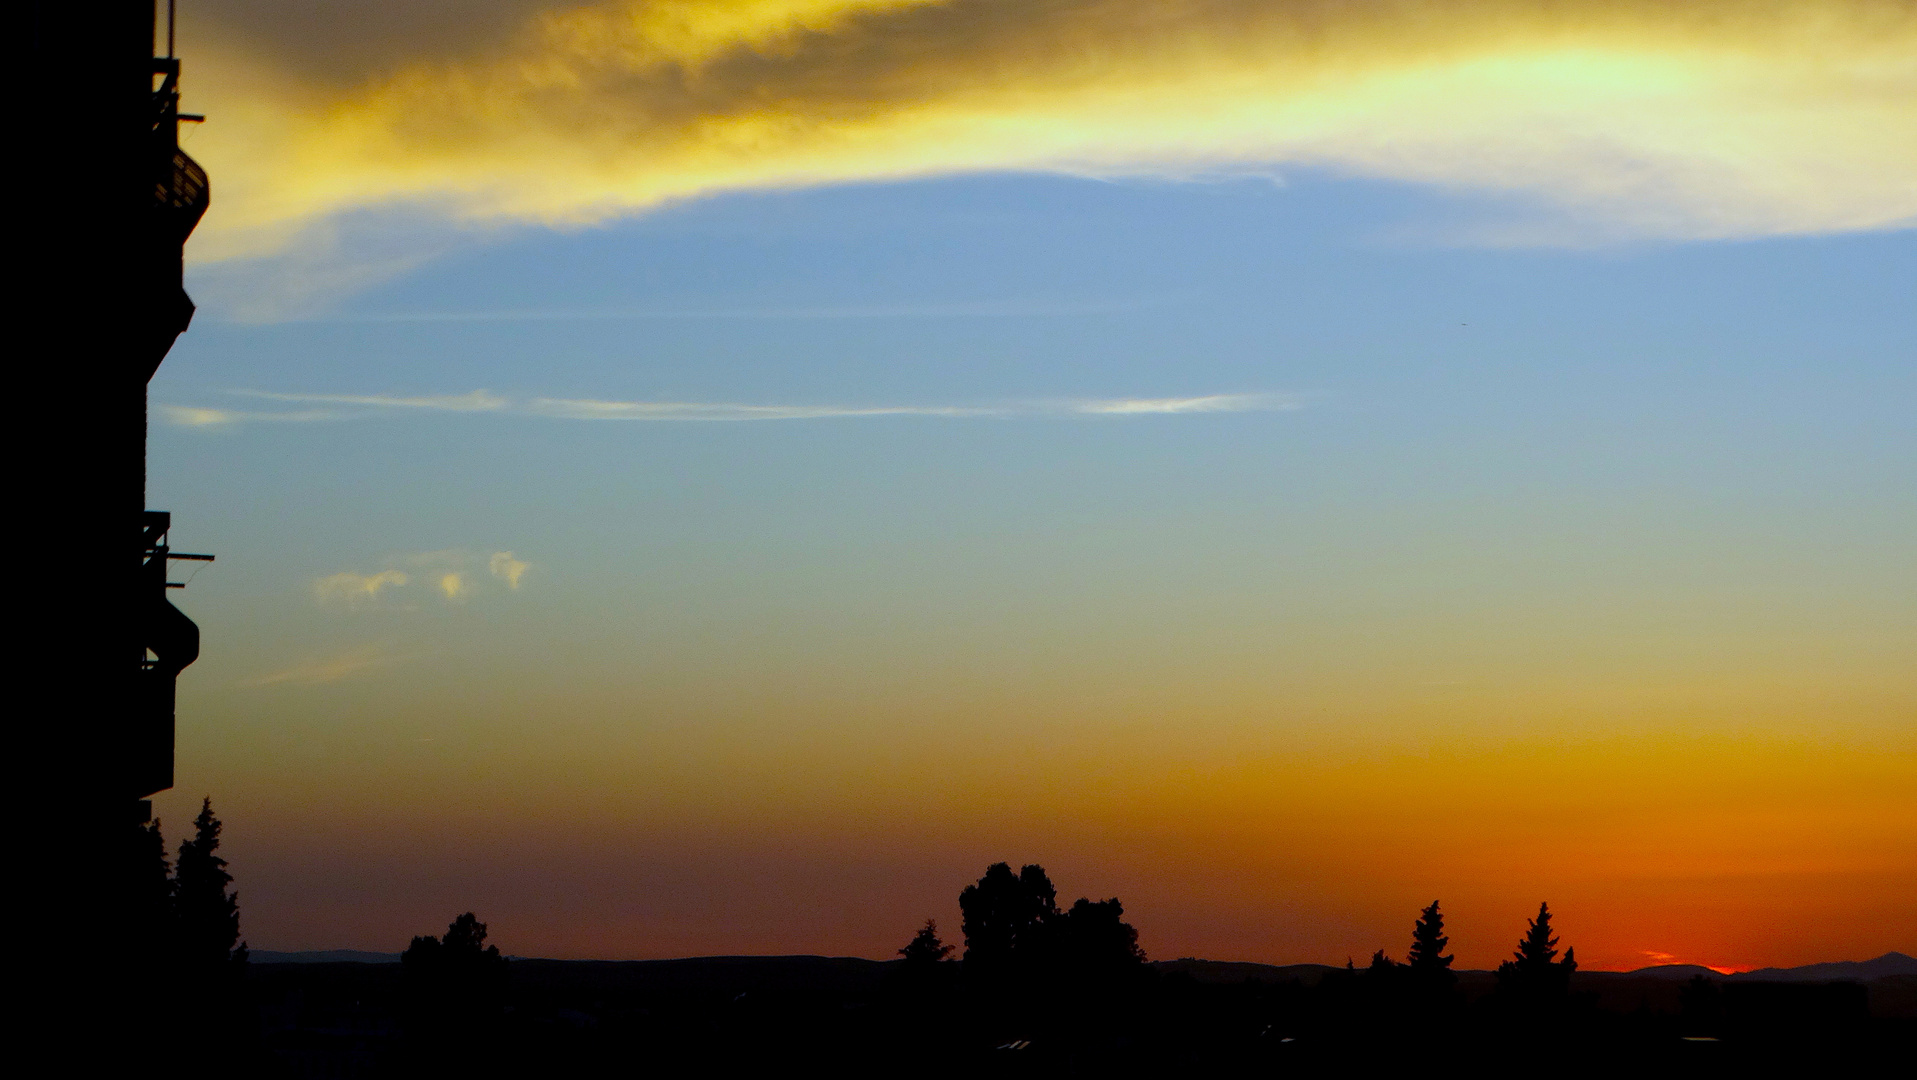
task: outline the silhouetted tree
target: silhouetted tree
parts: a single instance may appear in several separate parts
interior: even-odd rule
[[[927,1012],[927,996],[938,996],[957,988],[962,969],[960,964],[945,962],[955,948],[941,941],[935,920],[928,918],[908,944],[897,951],[903,959],[891,981],[913,1005],[893,1022],[894,1033],[909,1042],[938,1039],[939,1023],[936,1012]]]
[[[1436,900],[1423,911],[1414,926],[1413,942],[1407,957],[1407,965],[1420,984],[1450,987],[1457,979],[1451,968],[1455,957],[1443,954],[1449,939],[1444,933],[1443,918]]]
[[[993,973],[1031,965],[1044,950],[1045,923],[1057,915],[1055,890],[1041,866],[1028,865],[1015,877],[1008,864],[1000,862],[989,867],[979,882],[964,889],[959,899],[965,943],[964,959],[969,969]]]
[[[171,955],[175,941],[174,883],[159,820],[155,819],[138,824],[132,838],[131,865],[131,902],[129,906],[135,924],[132,928],[131,939],[147,963],[161,963]]]
[[[908,969],[921,969],[935,965],[946,959],[955,947],[943,943],[938,934],[935,920],[928,918],[923,926],[909,943],[898,951]]]
[[[470,912],[455,917],[443,937],[415,936],[402,956],[402,971],[415,1022],[421,1033],[469,1028],[485,1021],[502,1006],[508,967],[497,946],[486,946],[487,927]]]
[[[1552,933],[1548,904],[1541,903],[1538,916],[1530,921],[1526,933],[1512,959],[1502,962],[1497,970],[1499,992],[1509,998],[1533,1004],[1544,1004],[1563,1000],[1568,992],[1569,978],[1577,968],[1573,949],[1566,950],[1563,960],[1556,960],[1558,939]]]
[[[1055,927],[1048,942],[1051,959],[1066,970],[1080,976],[1117,974],[1137,967],[1144,961],[1144,954],[1137,944],[1137,930],[1122,920],[1123,906],[1117,898],[1094,902],[1081,897],[1070,909],[1047,920]]]
[[[1559,940],[1551,931],[1548,903],[1541,903],[1539,914],[1529,922],[1526,935],[1520,942],[1512,963],[1525,970],[1542,970],[1553,962],[1557,954],[1556,946]]]
[[[1374,952],[1356,987],[1359,1013],[1351,1018],[1359,1027],[1371,1030],[1369,1039],[1390,1041],[1398,1038],[1408,1001],[1407,993],[1409,973],[1406,967],[1380,949]]]
[[[194,822],[194,837],[181,843],[177,857],[173,887],[173,900],[179,961],[188,972],[204,975],[247,960],[247,947],[240,942],[238,894],[227,890],[233,879],[227,871],[227,862],[217,854],[222,825],[211,809],[210,797],[203,800],[202,809]],[[153,831],[158,836],[157,822]]]
[[[471,911],[455,917],[442,939],[429,936],[415,936],[402,956],[402,970],[410,977],[428,982],[462,986],[480,984],[502,976],[506,964],[497,947],[485,945],[489,930]]]
[[[399,958],[406,996],[406,1026],[418,1052],[430,1056],[417,1064],[443,1071],[470,1067],[485,1054],[485,1043],[478,1035],[497,1019],[506,1001],[506,958],[498,954],[498,946],[485,945],[485,925],[471,910],[454,920],[441,939],[430,935],[413,938]]]

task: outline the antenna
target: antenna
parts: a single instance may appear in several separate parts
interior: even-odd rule
[[[169,59],[175,57],[175,30],[176,0],[167,0],[167,55]]]

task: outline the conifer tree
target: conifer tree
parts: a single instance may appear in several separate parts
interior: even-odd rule
[[[1542,970],[1553,962],[1557,954],[1558,938],[1552,934],[1550,923],[1551,916],[1548,909],[1548,903],[1541,903],[1539,914],[1535,919],[1530,920],[1525,937],[1521,939],[1513,961],[1521,968],[1531,971]]]
[[[898,950],[908,968],[921,969],[941,962],[952,952],[954,947],[943,943],[938,934],[935,920],[928,918],[923,926],[906,946]]]
[[[173,897],[180,960],[189,971],[203,973],[215,971],[232,961],[244,962],[247,949],[239,940],[239,914],[237,893],[227,891],[233,877],[227,872],[227,862],[217,854],[222,826],[212,810],[208,797],[194,823],[194,837],[181,843],[176,863]]]
[[[1423,911],[1414,926],[1414,939],[1407,958],[1407,965],[1420,980],[1449,985],[1457,978],[1451,969],[1455,957],[1443,954],[1449,939],[1444,933],[1443,918],[1436,900]]]
[[[1526,932],[1511,960],[1503,961],[1497,970],[1500,991],[1536,1001],[1560,999],[1568,992],[1569,978],[1576,968],[1574,949],[1567,950],[1563,961],[1556,960],[1559,939],[1553,935],[1548,904],[1541,903],[1538,916],[1530,921]]]

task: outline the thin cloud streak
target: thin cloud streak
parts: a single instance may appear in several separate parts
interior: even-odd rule
[[[1138,399],[1121,399],[1081,402],[1072,411],[1093,415],[1123,416],[1288,410],[1300,408],[1301,404],[1295,397],[1265,394],[1221,394],[1195,397]]]
[[[757,405],[722,403],[607,401],[538,398],[529,403],[529,411],[537,415],[582,420],[697,421],[805,420],[891,416],[978,417],[1007,415],[1001,410],[949,407],[880,406],[876,407],[774,405]]]
[[[335,410],[307,410],[272,412],[232,410],[211,407],[181,406],[159,403],[155,407],[165,422],[176,427],[209,429],[253,422],[323,422],[350,419],[353,415]]]
[[[769,321],[1061,317],[1126,313],[1163,305],[1183,298],[1174,296],[1159,296],[1128,300],[1037,302],[966,302],[864,306],[764,308],[574,310],[524,310],[369,313],[319,316],[288,321],[361,324],[608,321]]]
[[[282,685],[311,686],[340,682],[371,670],[396,664],[400,659],[387,654],[380,646],[365,646],[331,658],[311,658],[283,669],[239,680],[236,685],[248,688],[256,688]]]
[[[242,389],[227,391],[231,394],[259,399],[298,403],[328,404],[401,409],[422,409],[467,412],[495,411],[507,408],[512,403],[507,399],[482,389],[459,395],[401,396],[373,395],[339,395],[292,393]]]
[[[538,398],[521,403],[483,390],[461,395],[398,397],[378,395],[318,395],[261,391],[230,391],[248,396],[291,402],[322,402],[360,406],[358,411],[258,413],[169,405],[158,406],[162,417],[177,426],[202,429],[254,420],[351,420],[429,410],[495,413],[555,419],[597,421],[702,422],[787,421],[906,417],[962,419],[1003,419],[1061,417],[1126,417],[1290,411],[1303,407],[1302,398],[1294,394],[1240,393],[1176,397],[1026,401],[993,406],[897,405],[871,406]]]

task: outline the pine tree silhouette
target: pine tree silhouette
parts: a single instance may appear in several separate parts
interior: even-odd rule
[[[1414,926],[1413,943],[1407,957],[1407,965],[1420,981],[1448,986],[1457,978],[1451,969],[1455,957],[1443,954],[1449,939],[1444,933],[1443,918],[1436,900],[1423,911]]]
[[[1556,960],[1559,940],[1552,932],[1548,903],[1541,903],[1538,916],[1530,921],[1527,930],[1512,959],[1502,962],[1497,971],[1500,992],[1508,998],[1540,1004],[1562,1000],[1568,992],[1570,976],[1576,969],[1574,949],[1567,949],[1563,961]]]
[[[227,891],[232,879],[225,860],[218,855],[222,825],[211,809],[210,797],[203,799],[202,809],[194,822],[194,837],[181,843],[176,862],[173,895],[179,961],[188,972],[212,973],[233,962],[245,963],[247,949],[240,941],[240,921],[237,893]]]
[[[920,969],[940,963],[953,951],[954,947],[943,943],[938,934],[935,920],[928,918],[923,926],[909,943],[898,951],[908,968]]]
[[[1559,939],[1551,933],[1549,903],[1541,903],[1539,915],[1529,923],[1526,935],[1520,942],[1514,957],[1515,965],[1530,971],[1540,971],[1555,960]]]

